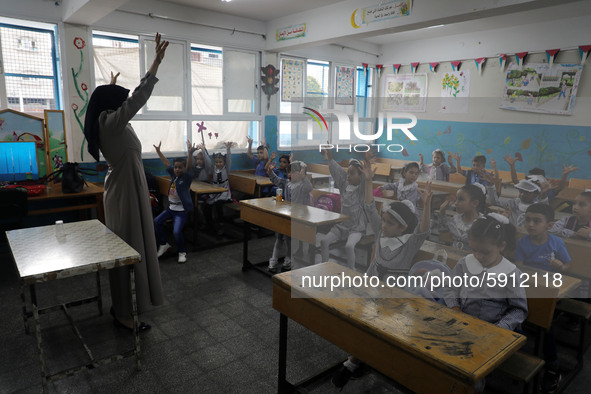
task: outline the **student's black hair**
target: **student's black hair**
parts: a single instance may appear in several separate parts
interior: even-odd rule
[[[545,218],[547,222],[551,222],[554,220],[555,214],[554,209],[547,204],[541,203],[535,203],[531,205],[526,209],[526,213],[531,213],[542,214]]]
[[[183,166],[187,167],[186,166],[186,158],[185,158],[178,157],[173,160],[173,164],[179,162],[183,164]]]
[[[405,164],[402,169],[401,174],[402,177],[405,178],[406,173],[409,169],[414,168],[415,168],[418,170],[420,170],[419,164],[415,162],[409,162]]]
[[[533,168],[529,170],[528,174],[531,175],[540,175],[545,177],[546,175],[545,170],[544,170],[540,168]]]
[[[478,201],[477,211],[484,214],[488,213],[488,208],[486,204],[486,196],[481,189],[477,186],[473,184],[466,184],[459,189],[464,191],[469,195],[470,201],[474,201],[474,200]]]
[[[469,231],[469,238],[474,240],[483,241],[485,240],[490,241],[499,246],[504,242],[506,242],[505,251],[514,251],[516,244],[516,228],[510,223],[505,224],[500,222],[488,214],[485,218],[480,218],[475,221]]]
[[[223,161],[225,165],[226,161],[226,154],[221,154],[223,153],[215,152],[212,157],[215,162],[216,157],[217,158],[221,158]]]
[[[289,165],[290,161],[290,156],[288,155],[281,155],[279,159],[280,162],[283,159],[285,159]]]
[[[407,205],[401,202],[397,201],[390,204],[390,209],[391,209],[400,215],[403,220],[407,223],[407,227],[403,234],[412,234],[414,231],[418,223],[418,220],[416,216]]]
[[[473,162],[481,163],[485,165],[486,163],[486,157],[483,155],[477,155],[473,158]]]
[[[259,151],[263,151],[265,150],[265,146],[263,145],[261,145],[257,147],[257,152]]]

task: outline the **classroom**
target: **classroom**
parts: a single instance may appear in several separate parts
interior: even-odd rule
[[[368,393],[586,393],[590,384],[591,289],[591,73],[584,68],[591,51],[591,0],[297,0],[23,0],[0,2],[0,319],[0,392],[23,392]]]

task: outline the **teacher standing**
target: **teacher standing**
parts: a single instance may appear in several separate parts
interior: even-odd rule
[[[135,265],[135,279],[138,309],[140,313],[151,305],[161,305],[163,301],[163,294],[157,254],[151,204],[142,159],[142,148],[141,143],[129,122],[138,111],[145,105],[158,81],[156,74],[159,66],[164,57],[168,42],[162,40],[158,32],[155,39],[156,45],[153,63],[132,94],[128,98],[129,90],[115,84],[119,73],[112,75],[110,84],[97,87],[90,98],[84,126],[84,133],[88,143],[88,151],[98,162],[100,149],[109,166],[104,185],[104,201],[106,226],[126,242],[141,255],[141,262]],[[128,267],[120,267],[109,271],[110,285],[113,306],[111,310],[116,327],[133,328],[132,309],[129,285],[130,272]],[[149,330],[150,326],[142,322],[138,327],[139,331]]]

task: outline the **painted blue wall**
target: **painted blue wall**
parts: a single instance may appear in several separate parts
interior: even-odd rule
[[[484,154],[487,158],[487,168],[490,168],[490,158],[496,159],[499,170],[509,170],[509,166],[502,158],[509,153],[517,158],[516,167],[518,172],[527,173],[531,168],[538,167],[544,169],[548,177],[561,178],[562,164],[578,166],[580,169],[571,177],[586,179],[591,179],[591,173],[587,170],[591,165],[591,127],[535,124],[485,123],[420,120],[411,132],[419,139],[411,142],[399,131],[394,134],[395,141],[388,142],[384,134],[377,143],[383,144],[398,143],[404,146],[404,151],[400,153],[381,153],[379,156],[407,160],[419,160],[419,153],[424,154],[426,163],[431,163],[431,152],[438,148],[448,153],[458,152],[462,158],[461,162],[463,166],[471,166],[472,159],[475,155]]]

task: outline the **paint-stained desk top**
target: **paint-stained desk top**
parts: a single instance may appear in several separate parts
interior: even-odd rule
[[[476,382],[483,378],[525,343],[526,337],[425,299],[409,298],[410,293],[397,288],[380,288],[380,294],[390,298],[379,298],[370,290],[362,289],[338,288],[333,291],[329,288],[302,288],[302,277],[307,275],[318,278],[348,275],[352,277],[361,274],[331,262],[274,275],[273,307],[281,313],[314,331],[351,354],[355,355],[383,373],[415,391],[448,392],[470,392]],[[370,295],[374,298],[363,298]]]
[[[141,257],[137,252],[98,220],[84,221],[64,224],[65,237],[56,237],[56,226],[52,225],[7,231],[7,237],[14,260],[21,279],[26,283],[43,282],[125,265],[134,264],[140,261]]]

